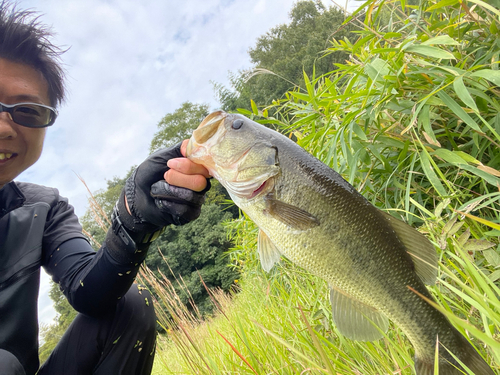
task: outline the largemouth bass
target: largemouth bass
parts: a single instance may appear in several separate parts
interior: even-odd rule
[[[415,347],[415,368],[418,375],[433,375],[436,343],[439,338],[439,375],[462,374],[459,363],[450,355],[449,350],[477,375],[494,375],[493,371],[470,344],[450,323],[448,319],[421,297],[433,300],[424,283],[431,284],[435,282],[437,271],[437,260],[435,248],[424,236],[403,222],[394,218],[373,206],[337,173],[304,150],[290,139],[243,116],[218,111],[208,115],[193,133],[187,148],[187,157],[196,163],[204,165],[217,180],[227,189],[233,200],[259,227],[258,249],[262,266],[268,272],[283,254],[298,265],[327,281],[331,289],[332,318],[340,333],[354,340],[370,341],[379,339],[388,328],[388,318],[400,327]]]

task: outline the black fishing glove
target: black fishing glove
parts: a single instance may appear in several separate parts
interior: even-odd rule
[[[111,232],[121,239],[125,244],[127,248],[133,246],[140,250],[147,249],[151,241],[157,238],[163,228],[169,224],[182,225],[194,220],[199,216],[204,199],[205,193],[210,187],[210,183],[207,179],[207,187],[201,192],[197,192],[187,189],[170,185],[164,180],[164,173],[168,170],[167,161],[173,158],[183,157],[180,151],[181,142],[175,146],[157,151],[148,157],[133,173],[127,181],[113,212],[113,228],[108,233],[107,239],[111,237]],[[125,205],[126,197],[131,214],[129,214]],[[127,235],[132,239],[135,244],[128,244],[130,241]],[[126,233],[120,230],[121,226],[126,229]]]

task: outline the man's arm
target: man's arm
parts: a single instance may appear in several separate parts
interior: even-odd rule
[[[136,263],[122,264],[114,259],[105,243],[96,253],[85,239],[77,238],[64,242],[53,254],[47,267],[54,280],[59,286],[71,305],[78,311],[94,317],[110,311],[127,291],[135,279],[142,259],[138,258]]]
[[[126,292],[134,281],[140,265],[145,258],[151,241],[156,238],[162,228],[171,224],[182,225],[195,219],[199,216],[205,193],[210,186],[207,179],[208,172],[183,157],[185,143],[154,153],[141,164],[127,181],[112,215],[112,225],[109,229],[104,243],[96,254],[86,240],[80,238],[70,239],[61,244],[51,255],[45,267],[60,286],[72,306],[78,311],[92,315],[96,315],[109,311]],[[171,175],[174,182],[186,187],[170,185],[165,179],[172,181]],[[197,192],[192,188],[202,190]]]

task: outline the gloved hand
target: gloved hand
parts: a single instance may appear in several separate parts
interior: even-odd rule
[[[201,206],[204,202],[205,198],[205,193],[210,187],[210,181],[207,179],[207,187],[201,192],[197,192],[184,188],[171,185],[164,180],[153,183],[150,194],[155,200],[155,204],[158,209],[156,212],[152,212],[151,217],[156,213],[161,213],[163,219],[167,217],[171,218],[171,223],[178,225],[183,225],[197,218],[200,214],[201,210]]]
[[[207,187],[201,192],[197,192],[187,189],[170,185],[164,180],[164,174],[168,170],[167,161],[173,158],[183,157],[180,150],[181,143],[175,146],[157,151],[151,155],[137,168],[126,182],[124,189],[118,203],[118,214],[124,226],[129,232],[140,233],[152,233],[170,224],[183,225],[195,219],[199,216],[205,193],[211,187],[207,179]],[[126,209],[124,198],[126,198],[131,216]]]

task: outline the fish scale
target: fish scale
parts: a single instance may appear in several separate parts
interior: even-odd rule
[[[338,174],[285,136],[239,115],[232,115],[219,111],[208,116],[193,133],[188,146],[187,156],[194,162],[204,165],[226,188],[234,201],[259,227],[259,250],[263,269],[268,270],[278,261],[280,254],[329,283],[333,318],[340,332],[350,338],[369,341],[381,338],[388,325],[387,317],[402,330],[416,348],[416,371],[418,375],[433,375],[436,339],[477,374],[492,375],[492,371],[475,350],[444,316],[421,297],[433,300],[423,281],[431,283],[436,279],[437,260],[434,247],[424,236],[402,222],[384,213],[371,204]],[[452,364],[459,366],[444,348],[440,346],[440,375],[462,374]],[[238,119],[238,126],[231,126]]]

